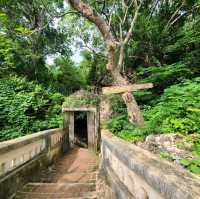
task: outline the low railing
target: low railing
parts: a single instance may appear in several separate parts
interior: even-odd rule
[[[130,198],[139,199],[200,199],[200,178],[196,176],[184,169],[176,166],[176,165],[167,161],[161,159],[157,156],[143,149],[116,137],[107,130],[102,130],[102,140],[101,144],[102,162],[102,169],[105,173],[107,181],[118,199]]]
[[[61,144],[63,140],[64,136],[63,132],[59,129],[52,129],[54,130],[49,130],[22,137],[17,139],[12,140],[0,143],[0,175],[3,175],[9,172],[32,159],[46,150],[47,151],[48,149],[53,147],[58,144]],[[50,144],[49,142],[50,139]]]
[[[1,193],[4,192],[9,192],[8,196],[14,191],[10,186],[10,182],[9,178],[13,178],[17,182],[16,187],[19,183],[19,179],[25,183],[26,179],[21,180],[21,176],[28,179],[31,176],[27,176],[23,170],[23,169],[27,172],[29,166],[33,171],[33,162],[36,168],[37,168],[44,164],[46,165],[52,163],[53,159],[57,158],[61,153],[67,150],[68,146],[68,135],[61,129],[52,129],[50,130],[43,131],[33,134],[29,135],[19,138],[8,141],[2,142],[0,144],[0,198],[6,198],[7,193]],[[36,162],[38,162],[39,166]]]

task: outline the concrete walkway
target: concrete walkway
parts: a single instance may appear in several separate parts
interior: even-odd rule
[[[23,189],[17,193],[15,199],[67,199],[71,198],[78,199],[96,199],[97,197],[96,189],[96,185],[98,165],[98,159],[96,155],[86,149],[80,148],[75,148],[65,155],[62,159],[57,162],[57,164],[50,167],[45,170],[41,171],[41,174],[39,182],[32,182],[25,185]]]

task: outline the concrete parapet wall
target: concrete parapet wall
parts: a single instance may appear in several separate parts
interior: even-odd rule
[[[42,167],[50,165],[55,160],[64,152],[68,149],[68,134],[61,129],[53,129],[49,130],[43,131],[26,136],[8,141],[0,143],[0,198],[5,199],[9,198],[20,188],[27,182],[36,179]]]
[[[121,199],[200,199],[200,178],[194,175],[185,169],[177,168],[174,164],[167,161],[161,159],[155,155],[132,144],[115,137],[110,133],[106,130],[102,130],[102,141],[101,145],[102,161],[102,168],[105,173],[107,177],[107,181],[115,193],[115,197]]]

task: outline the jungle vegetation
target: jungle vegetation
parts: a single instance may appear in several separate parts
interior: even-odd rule
[[[93,87],[96,92],[102,87],[120,83],[154,83],[154,88],[129,94],[137,100],[145,122],[143,129],[131,123],[127,113],[127,102],[122,99],[120,95],[113,95],[109,97],[112,102],[112,117],[105,125],[116,135],[131,142],[145,138],[149,134],[176,133],[187,137],[193,134],[200,135],[200,0],[152,0],[136,1],[128,0],[104,1],[84,0],[83,2],[94,10],[95,17],[97,13],[109,25],[111,34],[117,44],[114,55],[118,61],[118,66],[113,65],[107,52],[111,50],[105,40],[105,36],[100,33],[97,25],[77,8],[76,1],[71,0],[67,3],[62,0],[35,0],[31,1],[25,0],[0,0],[0,141],[7,140],[45,129],[57,127],[62,124],[61,107],[65,97],[78,90]],[[200,136],[192,140],[195,153],[200,154]],[[129,24],[136,18],[132,28]],[[117,66],[117,75],[113,71]],[[122,42],[127,38],[127,43]]]

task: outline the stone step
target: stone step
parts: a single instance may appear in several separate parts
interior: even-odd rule
[[[24,188],[23,190],[18,192],[17,195],[16,199],[24,199],[39,198],[37,199],[44,198],[52,199],[59,198],[71,198],[75,197],[88,198],[94,198],[97,196],[95,195],[96,185],[93,183],[28,183]]]
[[[56,183],[54,182],[61,183],[76,183],[74,182],[81,183],[95,183],[97,175],[97,172],[86,173],[82,172],[83,173],[75,173],[63,174],[59,174],[51,176],[45,176],[40,178],[40,182],[47,183]]]
[[[78,173],[85,173],[87,174],[96,172],[98,169],[98,165],[96,164],[89,165],[88,163],[87,168],[82,167],[81,169],[81,167],[77,168],[66,168],[63,166],[58,167],[55,171],[55,169],[51,170],[44,170],[40,172],[40,176],[43,177],[50,176],[54,176],[58,174],[61,175],[65,174]]]
[[[90,196],[82,197],[84,196],[80,197],[69,197],[71,198],[62,197],[64,198],[60,197],[62,198],[57,198],[53,197],[53,198],[48,197],[48,199],[93,199],[98,199],[97,196]],[[47,199],[46,197],[41,198],[43,197],[34,197],[30,196],[32,197],[28,196],[23,197],[25,196],[20,196],[13,199]]]
[[[18,192],[15,199],[97,199],[96,186],[96,182],[98,171],[98,161],[96,157],[87,150],[79,148],[81,149],[75,149],[73,150],[53,165],[43,170],[41,170],[38,182],[31,182],[27,184],[20,190]]]
[[[35,194],[37,193],[21,192],[20,194],[20,191],[14,199],[48,199],[46,198],[51,199],[97,199],[97,195],[96,192],[86,192],[72,196],[71,196],[68,194],[57,193],[55,194],[43,194],[39,193]]]
[[[30,191],[35,193],[39,192],[40,193],[54,193],[71,192],[75,191],[84,192],[93,191],[96,189],[96,185],[93,183],[42,183],[38,182],[40,183],[29,183],[25,186],[23,191]]]
[[[50,173],[55,173],[60,172],[60,174],[67,173],[82,172],[88,172],[86,173],[94,172],[98,169],[98,165],[96,164],[92,165],[88,165],[90,166],[87,165],[87,169],[85,165],[85,167],[73,168],[74,167],[70,168],[66,168],[66,169],[62,167],[58,167],[57,169],[58,170]]]

